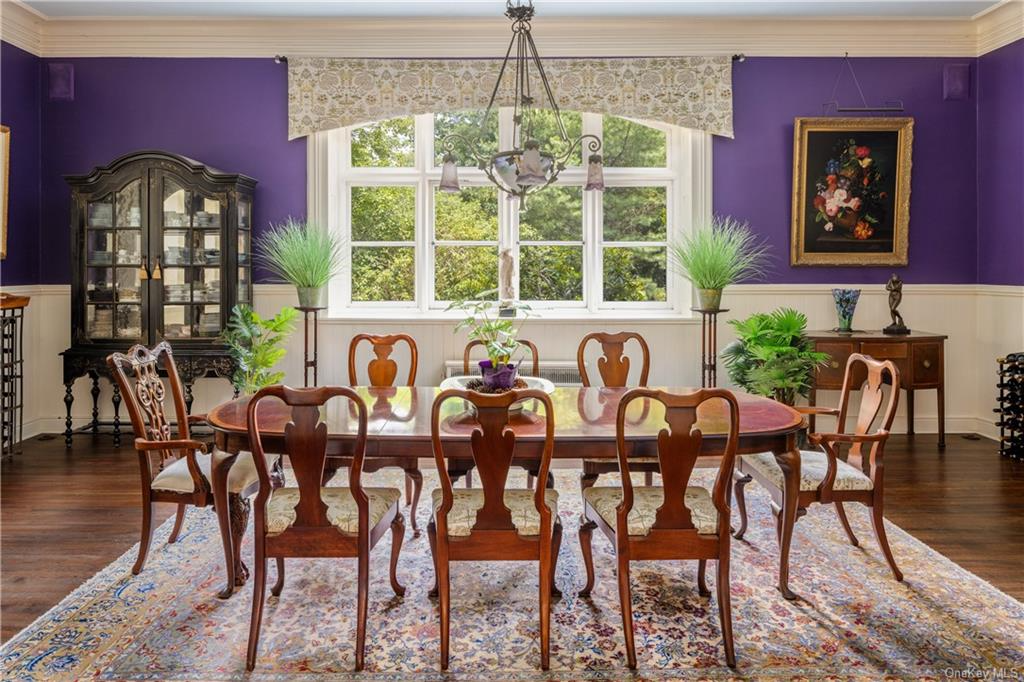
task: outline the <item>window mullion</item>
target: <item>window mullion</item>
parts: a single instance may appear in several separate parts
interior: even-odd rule
[[[433,295],[434,260],[433,235],[433,205],[432,188],[429,173],[433,166],[433,116],[429,114],[415,116],[415,166],[418,173],[418,179],[416,183],[416,217],[415,234],[416,238],[415,263],[415,287],[416,307],[422,312],[429,310]]]

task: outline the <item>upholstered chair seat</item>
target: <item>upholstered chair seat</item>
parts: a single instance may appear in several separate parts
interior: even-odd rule
[[[180,458],[164,468],[153,480],[151,487],[156,490],[184,493],[192,493],[194,488],[194,482],[188,469],[186,458]],[[241,452],[229,471],[228,478],[228,493],[237,494],[259,481],[251,452]],[[209,454],[196,452],[196,462],[201,473],[208,484],[212,483],[211,462],[213,457]]]
[[[812,491],[817,489],[825,478],[828,465],[827,455],[823,452],[802,450],[800,464],[801,476],[800,491]],[[872,480],[860,470],[837,457],[837,471],[832,490],[873,490]],[[769,479],[780,489],[784,489],[784,475],[773,454],[766,452],[742,457],[745,466],[748,466]]]
[[[447,517],[448,535],[453,536],[469,536],[477,520],[477,511],[484,506],[484,493],[483,489],[453,489],[453,506]],[[504,494],[504,502],[511,512],[513,525],[521,536],[535,536],[539,535],[540,517],[535,505],[534,491],[527,489],[505,489]],[[545,489],[545,501],[555,519],[558,515],[558,492],[553,489]],[[442,502],[442,490],[436,487],[432,493],[433,510],[435,514]]]
[[[664,487],[637,487],[633,489],[634,503],[627,517],[628,533],[632,536],[645,536],[649,534],[655,522],[657,510],[664,503]],[[688,486],[684,495],[684,503],[691,515],[691,519],[699,534],[716,535],[718,514],[713,502],[710,491],[700,486]],[[584,498],[610,527],[616,527],[616,509],[622,501],[622,487],[593,487],[583,490]]]
[[[321,498],[327,506],[327,518],[330,523],[344,533],[357,534],[359,520],[358,507],[349,487],[322,487]],[[295,507],[299,503],[300,491],[298,487],[287,487],[272,490],[267,506],[267,536],[279,534],[291,527],[296,518]],[[369,499],[369,528],[375,527],[401,497],[401,492],[396,488],[363,488]]]

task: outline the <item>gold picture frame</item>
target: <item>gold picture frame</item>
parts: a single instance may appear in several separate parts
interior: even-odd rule
[[[8,227],[9,199],[10,159],[10,144],[11,132],[9,127],[5,125],[0,125],[0,260],[5,259],[7,255]]]
[[[793,187],[791,239],[791,266],[907,266],[913,119],[908,117],[887,118],[799,117],[794,120]]]

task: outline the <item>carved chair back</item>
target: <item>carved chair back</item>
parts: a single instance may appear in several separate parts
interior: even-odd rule
[[[853,434],[858,436],[871,435],[888,435],[897,411],[900,387],[900,375],[898,367],[890,360],[881,361],[865,354],[855,353],[849,356],[846,367],[841,395],[837,429],[838,433],[845,433],[845,426],[851,399],[851,394],[857,387],[853,386],[854,376],[860,374],[856,365],[863,365],[866,372],[866,379],[861,387],[861,398]],[[873,479],[883,451],[886,438],[871,442],[869,457],[864,461],[861,442],[852,442],[847,453],[847,462],[858,467]],[[881,412],[882,418],[874,432],[870,431]],[[891,386],[887,396],[882,386],[887,383]]]
[[[152,441],[190,440],[188,417],[182,384],[176,366],[170,344],[163,340],[151,349],[141,344],[134,345],[125,353],[113,353],[107,357],[107,363],[125,401],[136,439]],[[177,435],[172,435],[172,427],[166,409],[166,388],[159,374],[161,360],[168,379],[168,384],[173,402]],[[192,476],[195,490],[203,490],[209,487],[192,457],[188,457],[188,467]],[[177,454],[169,450],[156,450],[160,458],[161,467],[177,457],[192,454],[183,450]],[[140,456],[144,454],[144,466],[149,467],[149,455],[140,451]]]
[[[522,339],[518,339],[518,343],[526,347],[530,350],[532,357],[532,376],[538,376],[540,371],[539,362],[539,355],[537,347],[533,342]],[[467,375],[470,373],[470,360],[471,350],[475,347],[485,345],[483,341],[477,339],[468,342],[465,348],[463,358],[463,373]]]
[[[410,357],[410,368],[405,386],[414,386],[418,364],[418,351],[414,339],[406,334],[385,335],[359,334],[352,339],[349,347],[348,362],[349,384],[357,385],[356,355],[359,344],[367,340],[371,345],[375,357],[367,364],[369,385],[375,387],[388,387],[394,385],[398,374],[398,363],[390,357],[394,351],[396,344],[403,342],[408,345]]]
[[[577,353],[578,368],[582,379],[583,386],[588,387],[592,385],[586,369],[585,354],[588,343],[593,339],[600,344],[603,355],[596,362],[603,385],[607,387],[626,387],[632,359],[624,354],[626,341],[637,340],[641,351],[641,366],[638,386],[647,386],[650,364],[650,353],[648,345],[643,336],[635,332],[621,332],[617,333],[593,332],[584,336],[579,345]]]
[[[696,530],[690,512],[683,502],[697,460],[701,453],[703,434],[697,426],[699,408],[704,402],[721,399],[728,406],[729,432],[712,493],[712,500],[718,512],[719,535],[729,532],[729,513],[728,491],[733,475],[739,431],[739,406],[732,392],[724,389],[703,389],[687,394],[675,394],[656,389],[636,388],[628,391],[620,400],[616,421],[616,434],[619,465],[622,474],[623,502],[618,509],[618,529],[620,538],[627,535],[627,518],[634,502],[633,487],[629,472],[629,462],[626,444],[626,414],[629,404],[636,400],[660,402],[664,406],[666,427],[659,432],[657,444],[659,466],[663,482],[664,502],[657,512],[653,529]]]
[[[443,404],[449,399],[461,399],[471,404],[475,410],[475,423],[471,435],[471,450],[474,463],[479,475],[484,502],[478,513],[473,530],[514,530],[511,513],[504,501],[504,493],[516,443],[516,435],[510,427],[510,407],[521,400],[533,399],[544,407],[545,440],[537,474],[534,501],[541,518],[541,537],[550,536],[552,517],[544,499],[545,487],[554,445],[554,413],[551,399],[545,392],[535,389],[513,390],[494,395],[453,389],[441,392],[434,400],[431,418],[432,444],[442,492],[442,504],[438,511],[438,533],[442,535],[447,533],[447,515],[453,504],[453,485],[447,470],[444,448],[441,438],[441,413]]]
[[[327,425],[321,418],[323,406],[332,398],[345,396],[354,407],[358,416],[358,428],[349,473],[349,487],[358,507],[360,534],[368,533],[368,518],[369,500],[361,484],[361,478],[367,435],[367,407],[355,391],[348,387],[334,386],[299,388],[276,385],[261,389],[249,402],[247,413],[248,436],[259,479],[255,519],[257,534],[266,533],[265,506],[273,488],[259,427],[259,405],[265,398],[275,398],[291,409],[291,418],[284,428],[284,452],[280,453],[288,457],[299,487],[299,501],[295,508],[296,518],[285,533],[304,528],[319,528],[332,527],[327,515],[327,506],[321,495],[326,458],[328,435]]]

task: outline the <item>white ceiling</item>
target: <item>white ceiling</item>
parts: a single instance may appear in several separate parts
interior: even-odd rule
[[[414,17],[418,16],[493,17],[502,15],[505,4],[503,0],[180,0],[172,2],[164,0],[23,0],[25,4],[46,17],[59,18],[90,17],[351,17]],[[815,18],[839,16],[861,17],[970,18],[1001,4],[1001,0],[714,0],[534,0],[538,16],[669,16]]]

